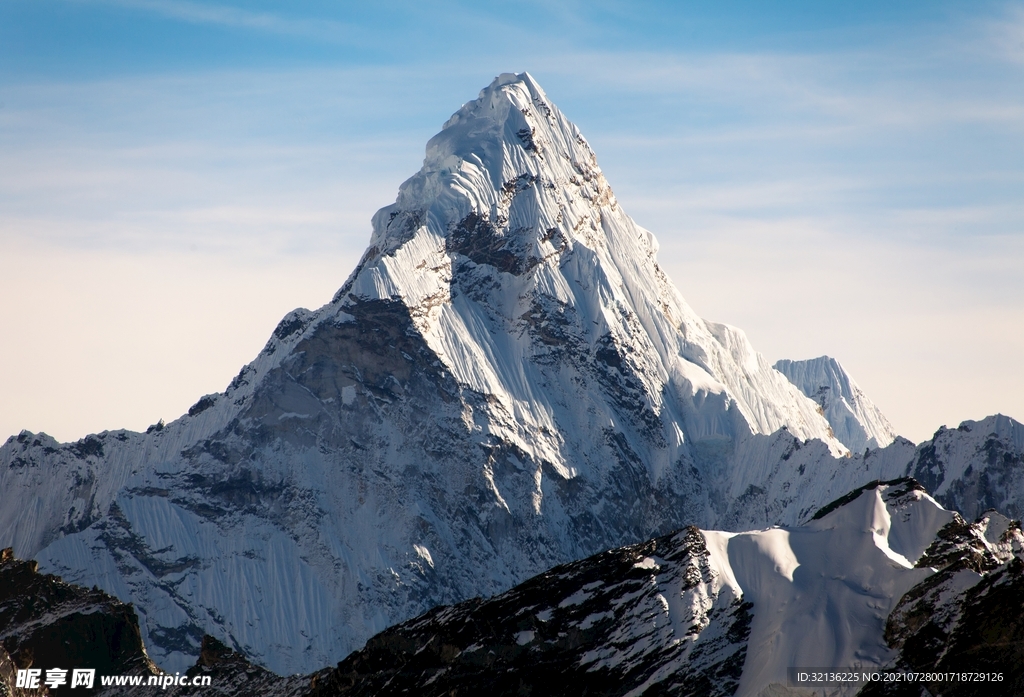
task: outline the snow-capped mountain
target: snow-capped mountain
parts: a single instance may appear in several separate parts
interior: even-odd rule
[[[149,654],[166,670],[181,670],[192,664],[207,633],[277,673],[307,672],[340,659],[377,632],[437,605],[497,594],[552,566],[693,524],[735,530],[802,521],[822,504],[868,481],[899,476],[922,457],[907,440],[851,458],[814,402],[755,352],[740,330],[697,318],[657,265],[655,239],[621,211],[586,141],[528,75],[502,75],[454,115],[428,144],[423,169],[402,185],[396,202],[375,214],[370,247],[333,300],[315,312],[299,309],[283,318],[263,350],[221,394],[203,396],[183,417],[140,433],[112,430],[63,446],[44,434],[21,433],[0,448],[0,541],[69,581],[102,589],[137,606]],[[937,468],[966,481],[976,454],[955,448]],[[1013,435],[1005,452],[1022,451]]]
[[[854,452],[862,452],[867,448],[885,447],[894,441],[897,435],[891,424],[835,359],[825,356],[814,359],[800,361],[780,360],[774,364],[774,368],[783,374],[806,395],[819,405],[836,438]]]
[[[964,421],[956,429],[940,428],[931,439],[918,447],[913,460],[906,468],[906,474],[913,476],[930,490],[943,505],[971,519],[978,517],[986,510],[993,509],[1017,519],[1024,518],[1024,425],[1004,415],[995,415],[979,421]]]

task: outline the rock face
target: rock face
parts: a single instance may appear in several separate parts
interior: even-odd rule
[[[923,483],[948,508],[959,511],[967,518],[973,520],[990,508],[1017,519],[1024,517],[1024,426],[1009,417],[997,415],[978,421],[964,421],[955,429],[940,428],[931,439],[918,447],[913,462],[908,465],[907,472]]]
[[[37,573],[37,563],[16,559],[11,548],[0,551],[0,689],[3,694],[21,694],[16,685],[16,670],[21,669],[43,669],[61,668],[67,671],[67,685],[48,691],[53,695],[86,693],[83,687],[70,688],[70,676],[72,668],[94,668],[98,675],[153,675],[159,671],[148,658],[143,644],[136,614],[131,607],[96,589],[91,590],[66,583],[56,576]],[[25,694],[42,694],[38,689],[25,690]],[[99,692],[99,681],[97,677],[94,689]]]
[[[837,438],[853,452],[862,452],[868,448],[888,447],[898,435],[883,414],[870,400],[836,360],[827,356],[817,358],[803,361],[781,360],[775,363],[774,368],[783,374],[807,396],[817,403]]]
[[[871,683],[860,694],[864,697],[879,695],[919,695],[922,685],[935,694],[958,696],[1003,694],[1010,695],[1024,694],[1024,565],[1021,558],[1024,540],[1019,521],[1013,521],[994,511],[989,511],[971,525],[958,514],[939,531],[934,542],[915,565],[920,568],[934,567],[938,572],[905,594],[886,621],[885,636],[888,644],[898,652],[889,667],[912,672],[935,673],[958,672],[984,675],[987,679],[957,680],[946,683],[930,681],[917,685]]]
[[[61,445],[44,434],[21,433],[0,448],[0,541],[67,579],[135,603],[150,654],[165,670],[184,671],[195,661],[206,633],[278,674],[306,673],[336,661],[382,630],[436,606],[499,593],[550,567],[692,525],[738,530],[803,521],[825,502],[865,482],[904,475],[911,460],[942,474],[944,491],[968,477],[974,451],[937,451],[935,465],[905,440],[851,458],[813,402],[755,352],[740,330],[699,319],[657,266],[655,239],[622,212],[586,141],[528,75],[503,75],[454,115],[428,144],[423,169],[402,185],[396,202],[375,214],[370,244],[360,263],[330,303],[314,312],[299,309],[284,317],[261,353],[219,394],[203,396],[183,417],[140,433],[113,430]],[[998,439],[1012,458],[1022,444]],[[1012,467],[1003,490],[1015,496]]]
[[[379,634],[319,682],[313,695],[531,695],[552,694],[620,695],[635,691],[650,695],[733,695],[739,683],[751,621],[751,607],[720,574],[702,532],[694,527],[673,534],[609,552],[550,570],[494,598],[444,607]]]

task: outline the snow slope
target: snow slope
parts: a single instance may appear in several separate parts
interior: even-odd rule
[[[916,452],[906,440],[856,458],[835,438],[817,405],[755,352],[740,330],[697,318],[657,265],[655,239],[621,211],[586,141],[527,74],[501,76],[455,114],[428,144],[423,169],[401,186],[397,201],[374,215],[370,247],[333,300],[317,311],[297,310],[284,317],[261,353],[219,394],[203,396],[183,417],[145,432],[109,431],[66,445],[27,431],[0,446],[0,542],[71,582],[98,587],[136,605],[149,653],[165,669],[182,670],[194,661],[205,633],[278,673],[306,672],[337,661],[377,632],[437,605],[496,594],[552,566],[693,524],[737,530],[773,523],[796,524],[833,497],[871,480],[901,475]]]
[[[801,361],[781,360],[775,363],[774,368],[783,374],[806,395],[820,406],[836,437],[853,452],[862,452],[867,448],[885,447],[894,441],[897,435],[893,427],[836,360],[827,356]]]
[[[722,578],[755,607],[739,695],[756,695],[769,684],[788,685],[788,668],[876,668],[886,665],[894,656],[884,641],[885,624],[890,611],[907,591],[935,572],[931,569],[914,567],[942,527],[954,517],[927,494],[904,482],[869,489],[834,511],[799,528],[778,528],[743,534],[707,532],[709,550]]]

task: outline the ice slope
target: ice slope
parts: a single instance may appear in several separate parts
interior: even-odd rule
[[[0,542],[74,583],[98,587],[136,605],[150,655],[163,667],[176,671],[192,664],[207,633],[278,673],[306,672],[336,661],[383,629],[440,604],[499,593],[546,568],[692,524],[738,530],[776,522],[795,523],[849,488],[904,471],[915,450],[905,441],[862,457],[848,457],[814,404],[752,349],[741,331],[697,318],[657,266],[655,239],[621,211],[585,140],[528,75],[502,75],[456,114],[429,143],[423,169],[402,185],[396,203],[376,213],[370,247],[333,300],[315,312],[298,309],[283,318],[263,350],[220,394],[203,396],[183,417],[140,433],[109,431],[62,446],[43,434],[21,433],[0,448]]]
[[[955,516],[922,491],[905,482],[866,489],[853,500],[799,528],[778,528],[742,534],[706,532],[712,565],[732,591],[754,605],[743,675],[737,695],[756,695],[770,684],[788,685],[787,668],[876,668],[887,664],[895,654],[884,641],[886,617],[905,593],[935,571],[914,567],[942,527]]]
[[[806,395],[818,404],[837,438],[853,452],[862,452],[867,448],[885,447],[894,441],[897,435],[892,426],[881,412],[870,400],[836,360],[827,356],[802,361],[780,360],[772,366],[784,375]]]

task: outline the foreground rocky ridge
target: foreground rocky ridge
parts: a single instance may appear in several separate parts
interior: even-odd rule
[[[807,694],[787,680],[789,667],[806,666],[879,670],[953,670],[1001,672],[1000,684],[830,685],[829,695],[922,694],[921,687],[943,695],[1018,694],[1024,686],[1024,664],[1018,660],[1024,625],[1015,612],[1024,601],[1018,596],[1023,538],[1019,523],[991,511],[973,524],[937,505],[915,480],[907,478],[861,487],[822,509],[803,527],[734,534],[691,529],[553,569],[495,598],[442,608],[381,633],[318,682],[317,695],[469,695],[484,692],[497,695],[563,694],[568,695],[762,695]],[[921,621],[941,624],[943,631],[930,631]]]
[[[898,654],[887,666],[896,670],[926,673],[998,674],[1001,678],[998,682],[928,681],[922,685],[934,695],[963,695],[1024,694],[1024,562],[1021,557],[1024,540],[1019,521],[1009,519],[995,511],[987,511],[972,525],[957,515],[940,530],[932,544],[916,565],[935,568],[937,572],[905,594],[886,621],[885,639]],[[916,697],[921,694],[920,685],[872,683],[858,693],[863,697],[880,695]]]
[[[210,636],[204,637],[200,655],[195,665],[186,672],[186,677],[211,676],[208,686],[152,686],[144,683],[152,676],[160,676],[164,672],[149,658],[142,640],[137,615],[132,607],[95,588],[89,589],[66,582],[54,575],[39,573],[35,562],[16,559],[11,548],[0,551],[0,695],[15,697],[53,695],[93,695],[103,697],[137,694],[197,695],[297,697],[308,694],[311,688],[311,677],[281,677],[254,665]],[[41,670],[38,688],[17,687],[17,671],[34,668]],[[92,687],[71,686],[71,671],[76,668],[96,670]],[[103,686],[101,676],[141,676],[143,683],[139,688],[126,685]],[[56,687],[45,686],[46,671],[55,668],[66,670],[64,685]]]
[[[952,695],[1017,694],[1024,688],[1023,625],[1024,538],[1019,523],[991,510],[973,524],[940,506],[911,478],[863,486],[822,509],[804,526],[732,534],[691,528],[551,569],[498,596],[441,607],[380,633],[334,668],[285,679],[271,674],[209,636],[204,638],[201,656],[187,674],[211,676],[210,688],[170,687],[166,694],[277,697],[383,695],[480,695],[765,695],[802,694],[787,679],[787,669],[794,666],[926,671],[989,671],[1003,674],[1000,683],[832,685],[829,694],[870,696],[935,694]],[[34,605],[58,588],[68,606],[92,605],[89,622],[99,625],[125,615],[126,607],[109,597],[41,575],[8,555],[0,568],[0,611]],[[49,611],[9,623],[6,636],[27,637],[26,626],[43,635],[59,627],[68,648],[59,660],[86,666],[103,644],[78,641],[83,624],[70,631],[60,626],[62,613]],[[110,643],[118,670],[155,672],[138,639],[137,624],[132,642]],[[50,667],[51,654],[37,649],[35,665]],[[110,694],[140,694],[154,688],[121,688]],[[24,668],[25,651],[12,653]]]
[[[15,675],[17,668],[62,668],[68,671],[68,684],[63,689],[49,690],[49,694],[83,694],[84,688],[70,689],[70,668],[92,668],[105,675],[153,675],[159,672],[146,654],[136,615],[131,607],[95,588],[91,590],[67,583],[52,575],[38,573],[36,562],[15,559],[11,548],[0,551],[0,686],[8,694],[17,694]],[[25,694],[42,694],[39,690],[25,690]]]
[[[555,568],[489,600],[474,600],[451,607],[443,607],[378,635],[319,682],[315,695],[465,695],[485,693],[496,695],[530,695],[555,694],[619,695],[634,691],[652,695],[734,695],[742,673],[751,618],[751,604],[722,586],[702,533],[694,527],[673,534]]]

